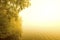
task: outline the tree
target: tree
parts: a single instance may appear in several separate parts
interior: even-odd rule
[[[19,19],[18,15],[21,10],[22,12],[22,10],[30,5],[30,1],[28,0],[0,0],[0,40],[20,40],[21,34],[21,20],[22,22],[21,18]]]

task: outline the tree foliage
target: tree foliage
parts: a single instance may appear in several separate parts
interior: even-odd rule
[[[30,5],[30,0],[0,0],[0,15],[1,15],[1,17],[5,15],[6,17],[6,14],[10,20],[11,17],[17,17],[19,12]],[[2,15],[1,14],[5,14],[3,15]]]
[[[21,30],[20,29],[22,28],[20,26],[21,26],[21,18],[20,19],[18,18],[18,14],[20,11],[29,6],[30,4],[29,0],[0,0],[0,38],[3,38],[8,36],[14,34],[14,33],[18,33],[18,37],[21,32]],[[20,30],[20,32],[19,31]],[[20,28],[19,28],[20,27]]]
[[[10,8],[10,11],[14,11],[12,10],[17,11],[15,10],[20,11],[26,7],[28,7],[30,4],[29,0],[0,0],[0,8],[8,9],[9,10]]]

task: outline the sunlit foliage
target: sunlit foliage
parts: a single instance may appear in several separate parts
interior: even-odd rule
[[[19,40],[20,35],[21,36],[21,18],[18,17],[19,12],[22,11],[24,8],[28,7],[30,5],[30,2],[29,2],[30,0],[0,0],[0,38],[7,38],[7,40],[10,40],[11,39],[11,40],[15,40],[15,38],[16,38],[16,40]],[[11,35],[13,35],[14,34],[14,36],[12,36],[13,37],[13,39],[10,38],[10,39],[8,39],[8,36],[10,36],[11,37]],[[16,36],[18,37],[16,38]],[[19,34],[17,35],[17,34]],[[18,39],[17,38],[18,38]],[[0,40],[1,40],[1,39]]]

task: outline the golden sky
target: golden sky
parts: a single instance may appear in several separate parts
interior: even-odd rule
[[[23,16],[22,17],[23,23],[22,21],[23,29],[24,30],[28,30],[33,31],[31,30],[35,31],[34,30],[38,31],[36,30],[40,31],[40,29],[45,31],[46,30],[50,30],[50,31],[55,30],[56,31],[57,30],[58,31],[60,27],[60,0],[32,0],[31,2],[31,6],[30,7],[25,9],[26,10],[21,11],[19,15]],[[51,30],[51,29],[52,29],[53,30]]]
[[[26,26],[22,28],[35,29],[36,30],[37,29],[41,29],[39,28],[46,29],[46,28],[49,29],[51,28],[58,29],[60,28],[60,0],[31,0],[31,6],[28,8],[27,8],[21,12],[21,14],[23,21],[23,26]],[[28,28],[28,26],[29,26],[29,27]]]
[[[24,27],[22,27],[24,32],[28,31],[26,32],[29,32],[24,35],[28,34],[29,35],[28,33],[31,33],[36,34],[37,32],[37,35],[42,35],[39,33],[44,32],[44,33],[41,34],[44,35],[42,34],[46,35],[48,34],[49,37],[49,34],[52,39],[52,35],[51,37],[52,34],[54,36],[53,40],[55,38],[60,39],[60,0],[31,0],[31,6],[28,8],[27,8],[21,12],[22,20],[23,18],[23,24],[22,22],[23,26]],[[45,32],[48,32],[48,33],[45,34]],[[24,34],[24,33],[23,32],[23,34]],[[31,35],[31,37],[32,37],[32,36]]]

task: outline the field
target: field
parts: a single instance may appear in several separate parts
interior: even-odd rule
[[[59,28],[54,28],[54,29],[50,27],[51,28],[37,28],[31,29],[33,28],[27,28],[27,27],[23,29],[22,38],[22,40],[60,40],[60,33]]]

